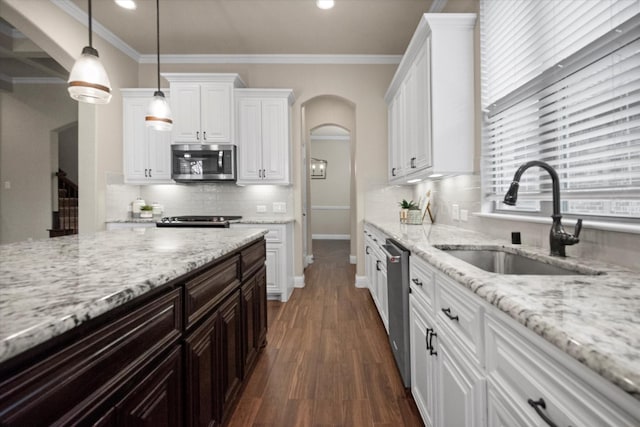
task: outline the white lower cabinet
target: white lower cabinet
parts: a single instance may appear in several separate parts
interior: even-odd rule
[[[631,403],[625,393],[573,360],[567,355],[527,329],[498,312],[486,315],[487,343],[488,411],[489,420],[498,425],[523,426],[544,426],[548,425],[597,427],[602,426],[631,427],[640,425],[640,419],[636,416],[640,410],[635,399]]]
[[[388,307],[387,280],[386,257],[382,251],[380,246],[385,243],[386,236],[378,231],[369,227],[365,227],[365,271],[368,283],[368,287],[379,314],[388,334]]]
[[[434,340],[430,333],[434,330],[434,320],[426,313],[425,304],[415,292],[410,296],[410,343],[411,365],[411,390],[416,404],[424,422],[427,427],[435,426],[434,418],[437,401],[437,360],[428,339]]]
[[[438,363],[437,373],[438,377],[436,381],[439,385],[438,392],[439,400],[436,426],[482,427],[486,425],[485,384],[484,373],[472,361],[459,351],[459,345],[447,339],[447,333],[440,332],[436,348]]]
[[[634,398],[515,320],[488,303],[417,256],[412,256],[410,270],[411,287],[410,308],[411,391],[425,425],[429,427],[541,427],[551,426],[566,427],[640,426],[640,406]]]
[[[266,264],[267,298],[273,300],[288,301],[294,288],[293,269],[293,234],[292,223],[280,224],[263,223],[253,224],[242,223],[244,224],[231,224],[230,228],[260,228],[269,230],[265,236],[266,246]]]
[[[469,332],[482,327],[481,317],[483,313],[480,304],[475,304],[467,299],[471,296],[459,292],[463,289],[448,289],[453,285],[438,273],[434,273],[432,267],[417,257],[412,257],[410,271],[411,286],[410,305],[410,341],[412,376],[412,394],[425,424],[431,427],[441,426],[482,427],[486,426],[486,393],[485,376],[480,358],[474,357],[478,348],[483,348],[474,340],[467,339]],[[453,301],[451,291],[462,299]]]

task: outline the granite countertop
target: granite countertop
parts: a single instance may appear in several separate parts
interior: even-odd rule
[[[407,247],[412,253],[424,259],[440,271],[463,285],[554,345],[615,384],[634,397],[640,400],[640,299],[639,272],[591,260],[579,260],[569,257],[559,261],[553,257],[551,261],[606,273],[601,275],[544,276],[544,280],[532,275],[501,275],[481,270],[432,246],[442,245],[454,248],[486,248],[498,246],[541,260],[549,261],[548,252],[539,248],[511,244],[471,231],[443,225],[405,225],[394,222],[366,221]]]
[[[206,228],[145,228],[108,231],[0,245],[0,363],[24,351],[77,326],[243,246],[263,236],[268,230],[257,227],[236,229]]]
[[[262,216],[258,217],[243,217],[242,219],[229,221],[232,224],[236,223],[239,224],[285,224],[295,222],[295,220],[293,217],[285,216],[269,216],[267,217]],[[128,219],[119,219],[109,220],[105,223],[153,223],[157,222],[161,218],[137,218],[133,219],[132,218]]]

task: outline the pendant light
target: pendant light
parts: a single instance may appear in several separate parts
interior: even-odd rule
[[[157,12],[157,76],[158,90],[154,92],[154,96],[149,105],[145,119],[146,125],[160,131],[171,131],[173,123],[169,104],[165,97],[164,93],[160,89],[160,56],[159,17],[159,0],[156,0]]]
[[[92,5],[91,0],[88,0],[88,15],[89,45],[83,48],[81,56],[75,63],[69,76],[68,85],[68,91],[71,97],[78,101],[95,104],[107,104],[111,99],[111,86],[106,72],[99,59],[98,51],[92,47]]]

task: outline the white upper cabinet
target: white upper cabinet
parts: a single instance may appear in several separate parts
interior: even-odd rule
[[[123,159],[124,179],[125,183],[136,184],[152,184],[172,182],[171,177],[171,133],[148,128],[145,124],[145,117],[148,106],[153,96],[154,89],[122,89],[123,105]],[[169,97],[169,91],[165,91],[165,95]]]
[[[290,137],[290,107],[294,101],[293,91],[289,89],[237,89],[234,94],[236,101],[236,138],[238,157],[238,184],[272,184],[287,185],[291,184],[290,171],[291,156]]]
[[[162,75],[170,82],[170,90],[173,95],[171,99],[171,106],[174,117],[174,124],[172,134],[172,143],[234,143],[233,89],[239,87],[245,87],[238,74],[217,74],[167,73]]]
[[[424,14],[391,83],[385,97],[389,110],[388,118],[389,130],[389,182],[394,183],[404,183],[413,179],[423,179],[435,174],[453,174],[473,172],[474,123],[474,38],[475,14]]]

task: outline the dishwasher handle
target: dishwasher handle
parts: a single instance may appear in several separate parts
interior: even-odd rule
[[[382,251],[385,255],[387,259],[387,261],[394,264],[402,262],[401,261],[401,256],[399,255],[395,255],[390,252],[390,248],[392,251],[393,249],[394,248],[387,244],[380,246]]]

